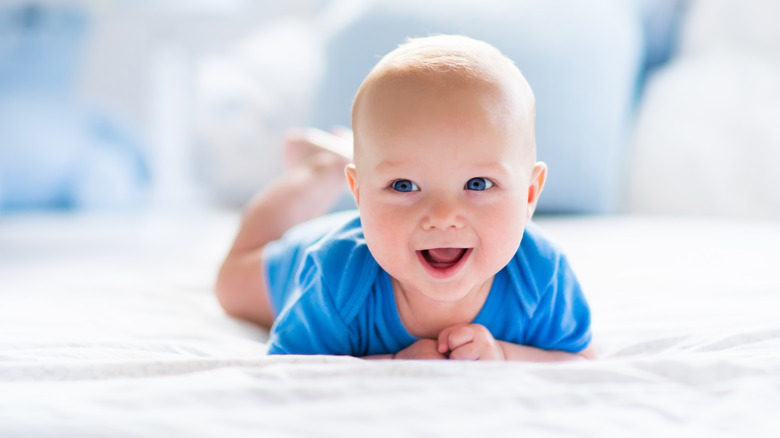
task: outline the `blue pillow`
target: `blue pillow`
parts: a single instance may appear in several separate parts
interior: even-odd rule
[[[604,213],[621,211],[627,154],[626,138],[645,55],[641,19],[635,7],[620,0],[596,2],[586,0],[494,1],[487,6],[469,2],[440,2],[380,1],[373,4],[331,36],[326,49],[327,68],[310,119],[311,125],[324,129],[337,125],[350,126],[351,102],[360,83],[376,62],[408,37],[425,36],[436,33],[462,34],[489,42],[515,61],[533,88],[537,101],[537,135],[538,157],[549,165],[548,180],[537,211],[543,213]]]
[[[121,129],[119,124],[103,113],[91,108],[73,96],[80,51],[87,23],[86,10],[75,4],[60,4],[45,2],[11,2],[0,6],[0,157],[0,212],[33,209],[128,208],[141,204],[145,199],[149,178],[147,166],[139,143]]]
[[[144,203],[149,179],[148,169],[137,142],[123,131],[116,122],[82,104],[68,99],[34,98],[29,95],[6,97],[0,105],[0,212],[33,209],[123,209],[136,207]]]

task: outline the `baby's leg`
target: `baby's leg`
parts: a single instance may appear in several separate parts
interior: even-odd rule
[[[285,161],[288,167],[293,167],[308,156],[318,153],[328,151],[346,158],[350,162],[352,158],[352,144],[353,142],[352,133],[349,129],[342,127],[336,127],[331,132],[327,132],[314,128],[304,128],[289,131],[287,137],[285,148]]]
[[[269,329],[274,319],[266,287],[262,256],[263,249],[266,244],[281,237],[289,228],[328,212],[346,187],[344,168],[350,161],[348,157],[330,147],[325,147],[298,134],[291,134],[286,144],[289,169],[287,173],[265,190],[261,191],[249,204],[244,214],[237,236],[220,270],[217,280],[216,293],[220,303],[228,314],[256,323]]]

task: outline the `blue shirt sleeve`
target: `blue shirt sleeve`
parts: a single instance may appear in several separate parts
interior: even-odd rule
[[[365,244],[357,213],[342,215],[336,223],[331,222],[326,228],[333,230],[310,246],[311,239],[301,239],[290,235],[290,241],[305,241],[305,244],[294,244],[296,255],[289,251],[283,252],[267,261],[270,271],[279,267],[277,274],[269,274],[269,284],[273,290],[271,295],[280,295],[276,300],[280,311],[271,330],[268,354],[306,354],[361,355],[360,341],[361,337],[355,323],[356,316],[366,307],[366,300],[377,276],[378,266],[371,256]],[[294,260],[287,265],[287,258]]]
[[[525,337],[525,344],[548,350],[559,350],[574,353],[580,352],[587,347],[591,340],[590,321],[590,310],[579,283],[565,256],[560,255],[555,273],[539,296],[539,302],[530,318]]]
[[[268,354],[320,354],[349,355],[354,349],[349,327],[342,319],[340,312],[316,265],[307,264],[299,277],[299,281],[292,293],[289,302],[278,316],[272,329],[268,347]]]
[[[299,225],[286,232],[283,237],[266,245],[263,251],[263,255],[266,283],[274,315],[278,316],[289,299],[289,297],[298,286],[296,282],[302,266],[307,256],[307,250],[314,245],[330,232],[343,226],[345,222],[349,222],[357,217],[357,212],[342,212],[322,217]]]

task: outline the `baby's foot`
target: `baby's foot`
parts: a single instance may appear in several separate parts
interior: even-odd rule
[[[340,128],[331,133],[326,132],[315,128],[303,128],[289,131],[286,138],[284,154],[285,162],[288,168],[292,168],[310,159],[313,155],[323,154],[332,155],[345,166],[352,161],[352,135],[351,131],[345,128]]]

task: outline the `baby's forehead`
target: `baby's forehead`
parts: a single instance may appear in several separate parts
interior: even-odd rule
[[[439,96],[445,96],[463,89],[477,90],[476,98],[490,96],[502,104],[510,107],[521,115],[533,117],[535,110],[534,96],[527,82],[513,62],[504,56],[496,49],[482,42],[466,39],[466,45],[460,46],[444,37],[445,44],[428,44],[427,39],[410,47],[403,46],[382,59],[369,74],[358,91],[353,106],[353,117],[360,114],[364,101],[393,99],[393,94],[403,90],[410,90],[429,96],[433,95],[432,90],[442,92]],[[455,42],[461,42],[460,38],[455,38]]]
[[[423,147],[444,137],[450,145],[470,143],[465,139],[480,137],[484,142],[505,144],[522,155],[527,156],[526,151],[533,146],[533,122],[514,96],[489,82],[432,81],[428,78],[421,79],[405,77],[382,84],[377,84],[375,90],[367,94],[355,121],[355,156],[361,155],[360,149],[380,151],[393,155],[393,149],[399,144],[413,144]]]
[[[519,129],[535,152],[535,101],[530,86],[514,63],[489,44],[464,37],[440,36],[420,39],[400,47],[383,58],[368,75],[358,91],[353,104],[353,128],[355,132],[355,152],[358,156],[361,140],[366,130],[372,130],[394,115],[387,107],[395,108],[403,113],[403,109],[419,105],[440,110],[447,110],[446,105],[431,104],[440,100],[444,102],[471,102],[482,106],[492,113],[502,113],[503,120]]]
[[[358,133],[361,129],[376,129],[378,125],[393,124],[398,127],[414,113],[429,119],[430,112],[445,113],[447,117],[437,119],[448,126],[454,124],[472,125],[482,122],[487,123],[479,126],[512,131],[518,129],[533,134],[534,117],[533,96],[525,93],[522,87],[507,80],[469,74],[458,71],[409,71],[388,70],[378,75],[364,89],[359,102],[354,106],[353,127]]]

